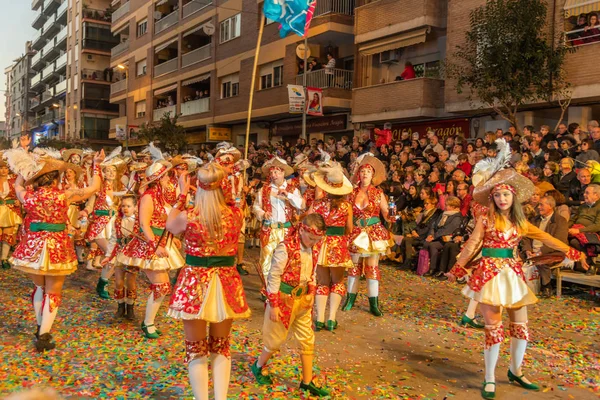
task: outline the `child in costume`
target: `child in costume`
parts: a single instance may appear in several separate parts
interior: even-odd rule
[[[18,228],[22,223],[21,208],[15,193],[15,179],[9,175],[9,169],[6,161],[0,160],[0,240],[1,244],[0,255],[0,261],[2,269],[9,269],[10,265],[8,259],[11,246],[15,245]]]

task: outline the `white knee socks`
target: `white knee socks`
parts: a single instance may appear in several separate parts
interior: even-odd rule
[[[511,358],[510,361],[510,370],[515,376],[520,377],[523,375],[521,369],[522,364],[527,346],[527,341],[523,339],[511,338],[510,347]],[[530,383],[527,379],[522,378],[526,383]]]
[[[107,281],[111,278],[114,273],[114,271],[115,269],[113,264],[108,264],[102,268],[101,277],[103,279],[106,281]]]
[[[357,293],[357,286],[359,277],[357,276],[348,276],[348,280],[347,289],[348,293]]]
[[[50,331],[56,317],[59,307],[57,305],[51,313],[50,310],[50,299],[48,294],[44,295],[45,299],[42,314],[40,330],[39,334],[41,335]]]
[[[342,300],[342,296],[340,294],[331,292],[329,296],[329,316],[328,320],[335,321],[336,321],[336,316],[337,312]]]
[[[154,325],[154,321],[163,300],[164,300],[165,296],[163,296],[157,299],[154,299],[154,295],[155,294],[151,293],[147,301],[145,316],[144,323],[148,328],[147,329],[149,333],[155,333],[156,331],[155,327],[149,325]]]
[[[475,314],[477,306],[479,303],[476,301],[472,299],[471,299],[468,306],[467,310],[465,313],[465,314],[468,318],[473,319],[475,318]]]
[[[85,248],[81,246],[76,246],[75,251],[76,249],[76,254],[78,262],[82,262],[85,261],[84,254],[84,252]]]
[[[42,319],[42,304],[44,296],[44,288],[41,286],[37,286],[36,284],[34,291],[34,293],[32,297],[32,301],[34,309],[34,312],[36,317],[37,325],[41,325]]]
[[[317,295],[315,296],[315,300],[317,315],[317,321],[320,322],[325,322],[325,313],[328,297],[327,295]]]
[[[214,388],[214,400],[226,400],[230,381],[231,365],[231,359],[221,354],[217,354],[211,353],[212,372]]]
[[[188,363],[188,374],[194,397],[197,400],[208,400],[208,385],[209,381],[208,374],[208,360],[206,356],[198,357]]]
[[[379,281],[374,279],[367,279],[367,291],[368,297],[378,297],[379,291]]]
[[[10,250],[10,246],[8,243],[2,242],[1,259],[3,260],[7,260],[9,255]]]
[[[499,355],[500,343],[492,345],[489,349],[484,349],[485,371],[485,382],[491,383],[495,383],[495,371],[496,365]],[[484,390],[490,392],[495,392],[495,385],[486,385]]]

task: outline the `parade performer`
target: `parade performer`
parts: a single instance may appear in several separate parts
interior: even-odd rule
[[[259,264],[265,278],[267,277],[271,266],[271,259],[274,251],[278,244],[282,242],[288,230],[291,226],[295,213],[304,209],[304,201],[298,189],[289,190],[285,177],[293,173],[292,168],[282,159],[276,157],[269,161],[261,168],[264,176],[269,177],[270,181],[262,187],[253,206],[253,212],[262,224],[260,235],[261,250]]]
[[[357,160],[357,171],[354,179],[358,186],[354,188],[348,199],[353,206],[354,230],[351,239],[350,250],[354,265],[348,272],[347,297],[342,309],[347,312],[353,308],[357,295],[357,287],[361,274],[364,274],[367,280],[367,292],[369,301],[370,311],[374,316],[382,316],[378,298],[380,274],[379,265],[379,257],[385,254],[390,244],[390,235],[381,222],[379,215],[383,215],[384,219],[388,219],[388,205],[382,190],[377,187],[385,178],[385,167],[380,160],[370,155],[364,155],[362,160]]]
[[[138,217],[142,233],[141,237],[136,235],[116,258],[117,262],[129,267],[138,267],[146,274],[151,283],[150,287],[151,291],[147,301],[144,321],[141,323],[141,328],[146,338],[153,339],[160,337],[160,333],[154,325],[155,318],[166,295],[170,293],[172,287],[169,278],[169,271],[181,268],[184,264],[184,260],[179,252],[180,242],[165,231],[166,220],[171,207],[164,199],[163,193],[170,183],[170,178],[168,174],[171,168],[171,164],[163,159],[162,154],[158,149],[154,148],[153,163],[146,169],[146,180],[143,187],[147,186],[140,199],[138,209]]]
[[[118,169],[125,167],[124,160],[119,157],[121,151],[121,147],[117,147],[102,163],[103,182],[100,191],[91,198],[85,208],[80,213],[82,217],[89,218],[89,225],[85,237],[88,242],[97,244],[97,250],[92,253],[93,257],[87,262],[99,267],[102,256],[108,251],[108,242],[112,234],[112,230],[117,213],[118,199],[115,195],[115,192],[119,191],[121,184],[118,178]],[[99,296],[104,299],[109,299],[110,295],[106,289],[110,278],[114,272],[114,264],[109,264],[101,268],[103,269],[97,283],[96,291]]]
[[[222,180],[226,179],[226,173],[217,163],[211,163],[199,169],[197,174],[199,183],[193,208],[185,211],[186,203],[182,201],[173,208],[167,221],[167,229],[175,235],[183,233],[186,252],[186,265],[181,271],[172,297],[168,315],[174,318],[183,320],[186,352],[185,362],[188,367],[189,378],[195,399],[208,399],[208,357],[210,353],[214,386],[214,398],[218,400],[226,400],[229,385],[231,368],[230,335],[233,320],[250,317],[250,310],[247,303],[240,276],[235,267],[239,233],[243,220],[242,211],[236,206],[227,204],[221,187]],[[189,177],[182,175],[179,180],[182,200],[189,190]]]
[[[507,308],[510,321],[509,334],[511,338],[510,351],[511,356],[508,376],[509,382],[516,382],[524,388],[531,390],[539,390],[539,386],[526,379],[520,370],[530,336],[528,327],[527,306],[537,302],[536,296],[526,284],[520,259],[518,255],[518,247],[522,236],[538,240],[548,247],[566,253],[565,265],[572,264],[578,260],[587,265],[584,254],[572,248],[532,225],[526,220],[520,204],[530,198],[534,191],[534,183],[509,167],[510,150],[503,138],[496,141],[499,150],[495,159],[488,159],[481,161],[475,166],[473,180],[475,187],[472,198],[477,202],[490,208],[488,214],[478,219],[472,235],[466,243],[455,265],[447,275],[450,282],[467,274],[467,269],[474,269],[462,293],[478,302],[485,322],[484,358],[485,362],[485,378],[481,392],[482,398],[493,399],[496,391],[495,370],[501,344],[504,340],[505,334],[502,322],[502,309]],[[468,263],[481,249],[482,257],[474,263]]]
[[[316,289],[316,283],[314,278],[319,250],[318,244],[322,239],[326,229],[325,221],[320,214],[308,214],[298,226],[291,229],[283,242],[278,244],[273,254],[270,271],[266,279],[268,301],[265,311],[262,334],[264,346],[260,356],[251,366],[251,371],[258,383],[263,385],[272,384],[271,376],[263,374],[263,369],[273,354],[278,351],[291,333],[295,337],[300,347],[302,374],[300,389],[320,397],[329,395],[328,391],[317,386],[313,381],[313,365],[315,341],[311,315]]]
[[[312,176],[317,186],[326,193],[326,197],[316,200],[307,214],[315,213],[320,214],[324,219],[327,226],[325,238],[321,247],[319,256],[317,260],[317,289],[315,298],[317,314],[316,325],[316,331],[325,329],[332,331],[337,327],[336,313],[347,290],[343,282],[345,269],[354,267],[348,248],[349,244],[349,236],[353,231],[352,210],[352,204],[346,200],[344,196],[354,191],[351,183],[345,176],[341,166],[337,163],[332,162],[331,165],[322,165]],[[329,317],[325,326],[325,310],[329,299]]]
[[[102,265],[105,266],[114,259],[117,254],[121,253],[124,247],[132,240],[134,236],[139,234],[140,229],[136,213],[137,202],[135,196],[131,194],[127,194],[121,199],[120,206],[120,212],[114,221],[114,225],[112,229],[105,257],[102,261]],[[129,320],[135,320],[134,306],[137,295],[136,281],[139,268],[116,263],[115,268],[115,283],[114,298],[117,302],[117,311],[115,315],[116,319],[125,317]]]
[[[4,155],[13,172],[19,175],[15,183],[15,191],[26,212],[24,238],[17,245],[10,260],[11,264],[17,269],[28,274],[33,280],[35,287],[31,297],[38,326],[36,334],[36,350],[40,352],[56,348],[50,332],[61,302],[62,287],[66,276],[74,272],[77,267],[77,259],[66,229],[68,207],[71,202],[83,201],[99,189],[101,184],[99,163],[104,159],[103,150],[94,157],[94,177],[89,188],[64,190],[58,189],[60,172],[67,168],[76,169],[80,168],[54,159],[34,159],[31,155],[20,149],[6,151]]]
[[[80,212],[85,203],[83,202],[69,204],[68,218],[70,230],[72,233],[76,253],[79,264],[82,264],[86,262],[84,255],[87,247],[85,243],[84,235],[80,218]],[[76,171],[72,169],[67,169],[63,174],[61,182],[61,188],[65,190],[73,189],[84,188],[85,184],[82,178],[83,174],[83,170]],[[63,151],[62,155],[63,161],[75,165],[80,165],[82,150],[78,149],[70,149]]]
[[[20,205],[15,192],[15,178],[10,177],[8,165],[5,161],[0,160],[0,240],[1,244],[0,255],[0,262],[3,269],[9,269],[10,265],[8,259],[11,246],[15,246],[18,226],[22,224],[22,219]]]

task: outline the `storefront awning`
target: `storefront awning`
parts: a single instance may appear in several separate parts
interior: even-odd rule
[[[565,12],[565,18],[568,18],[572,16],[577,16],[581,14],[586,14],[595,11],[600,11],[600,0],[566,0],[564,8]]]
[[[425,42],[426,38],[426,34],[430,31],[430,27],[427,27],[395,36],[391,38],[387,38],[371,43],[366,44],[360,47],[359,50],[360,55],[366,56],[380,53]]]
[[[154,93],[155,96],[163,94],[177,89],[177,84],[173,84],[173,85],[168,86],[158,89],[155,90]]]
[[[206,74],[201,76],[192,78],[182,82],[182,86],[186,86],[194,84],[205,80],[210,79],[210,74]]]
[[[170,45],[176,42],[177,41],[177,37],[175,37],[175,38],[164,43],[155,47],[155,53],[157,53],[165,49]]]

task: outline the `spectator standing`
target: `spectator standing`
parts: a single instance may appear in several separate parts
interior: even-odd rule
[[[403,71],[400,76],[401,80],[406,80],[415,79],[416,77],[416,73],[412,64],[409,60],[405,63],[405,67]]]
[[[336,65],[336,61],[332,54],[331,53],[327,53],[327,64],[322,64],[325,69],[325,74],[327,78],[328,86],[329,87],[333,87],[334,81],[334,70]]]

